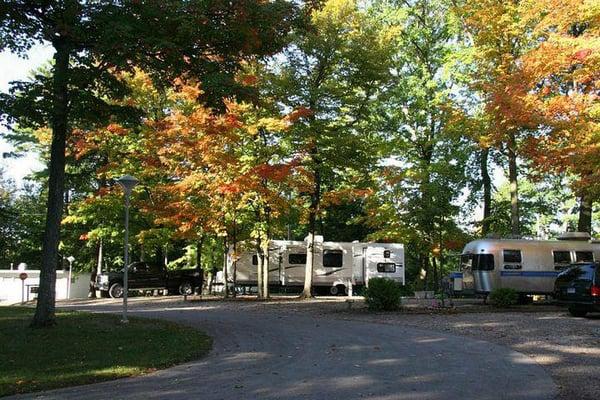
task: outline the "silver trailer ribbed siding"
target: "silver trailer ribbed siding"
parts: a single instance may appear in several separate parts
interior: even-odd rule
[[[460,262],[463,275],[463,287],[465,291],[474,291],[480,294],[487,294],[497,288],[512,288],[522,294],[552,294],[556,277],[559,272],[575,262],[600,260],[600,244],[588,241],[574,240],[549,240],[499,239],[483,239],[469,242],[463,250]]]

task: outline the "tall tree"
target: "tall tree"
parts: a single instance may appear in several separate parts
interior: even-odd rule
[[[106,100],[121,97],[126,91],[126,87],[113,72],[138,66],[147,71],[159,82],[186,74],[202,78],[204,85],[203,100],[217,105],[224,96],[229,96],[239,88],[233,77],[243,59],[274,52],[282,46],[281,40],[289,26],[291,5],[284,1],[266,2],[255,0],[228,2],[182,1],[170,0],[159,2],[122,2],[106,0],[92,3],[74,0],[48,1],[19,0],[0,2],[0,48],[23,54],[36,43],[50,43],[55,51],[51,77],[38,77],[33,81],[13,84],[10,95],[3,95],[1,112],[23,127],[47,125],[52,128],[49,175],[49,192],[38,302],[32,325],[38,327],[54,324],[55,284],[64,190],[65,146],[72,127],[102,123],[123,110]]]
[[[484,133],[488,136],[488,141],[504,153],[508,161],[508,173],[511,197],[511,232],[515,237],[520,235],[518,183],[518,162],[519,148],[523,134],[535,129],[535,116],[523,112],[524,95],[527,91],[523,79],[520,58],[531,45],[528,27],[520,18],[520,1],[500,2],[492,0],[455,2],[460,4],[454,9],[462,20],[471,40],[474,51],[476,68],[472,76],[474,87],[478,89],[482,96],[486,112],[491,121],[489,125],[490,130]]]
[[[313,266],[315,255],[315,235],[318,229],[317,222],[322,212],[323,194],[336,188],[335,183],[345,176],[355,180],[361,176],[358,172],[373,165],[378,151],[371,145],[375,135],[364,128],[370,105],[377,97],[381,87],[389,77],[389,63],[395,32],[378,24],[372,14],[361,8],[356,0],[328,0],[315,7],[306,7],[307,29],[294,32],[291,45],[286,48],[282,62],[271,69],[274,94],[284,110],[295,110],[297,122],[293,126],[288,137],[291,147],[301,159],[307,181],[301,192],[306,196],[309,239],[307,245],[307,259],[304,284],[303,297],[311,297]]]
[[[466,182],[464,171],[466,160],[470,153],[470,143],[462,137],[464,133],[454,122],[455,95],[458,78],[450,71],[451,55],[456,48],[457,25],[449,12],[450,4],[444,0],[418,0],[413,2],[384,2],[381,11],[388,24],[401,26],[401,34],[394,58],[394,82],[386,92],[377,111],[382,131],[386,133],[388,154],[393,161],[383,170],[378,193],[380,200],[373,198],[373,226],[379,225],[379,230],[374,235],[383,239],[398,240],[409,244],[417,256],[416,262],[428,284],[437,285],[438,280],[431,277],[436,274],[438,261],[433,252],[453,229],[453,218],[458,214],[457,197]]]

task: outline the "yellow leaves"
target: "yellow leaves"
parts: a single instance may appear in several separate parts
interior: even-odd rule
[[[50,127],[44,127],[38,129],[34,131],[34,135],[40,144],[48,145],[49,146],[52,140],[52,131]]]
[[[356,28],[358,27],[357,15],[358,8],[355,0],[329,0],[324,3],[322,7],[314,10],[311,15],[311,19],[314,25],[318,27],[325,28],[333,26],[352,26]]]
[[[203,93],[198,82],[191,81],[178,78],[174,82],[174,91],[172,91],[170,95],[170,99],[176,101],[180,100],[185,101],[191,102],[195,103]]]

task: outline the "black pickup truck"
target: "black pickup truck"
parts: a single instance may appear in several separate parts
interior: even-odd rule
[[[166,270],[163,266],[155,265],[145,262],[135,262],[129,265],[128,272],[128,290],[135,290],[167,289],[169,294],[175,294],[188,295],[193,293],[196,288],[201,288],[202,284],[202,274],[200,270],[194,269],[187,269],[172,271]],[[121,298],[124,295],[123,280],[124,270],[110,272],[104,272],[96,276],[96,288],[101,291],[103,297]]]

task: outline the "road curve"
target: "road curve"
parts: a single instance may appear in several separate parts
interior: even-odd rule
[[[13,397],[17,399],[29,398],[44,399],[199,399],[203,400],[282,399],[296,400],[373,399],[379,400],[406,399],[432,400],[463,399],[520,399],[524,400],[551,399],[556,395],[555,385],[543,369],[527,356],[498,345],[443,333],[389,325],[368,323],[301,314],[292,314],[275,310],[253,310],[246,307],[222,307],[220,302],[200,303],[151,303],[133,302],[131,312],[136,315],[169,319],[200,328],[215,338],[213,352],[204,359],[140,377]],[[90,307],[77,307],[91,311],[117,311],[117,303]]]

